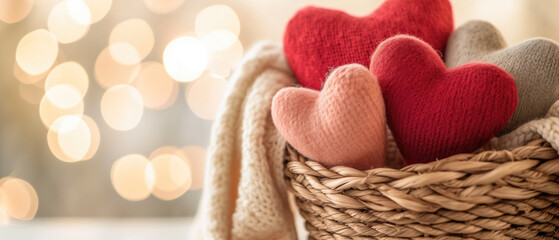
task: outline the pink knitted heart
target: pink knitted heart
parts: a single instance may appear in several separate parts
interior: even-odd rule
[[[304,88],[286,88],[281,90],[275,95],[272,105],[272,115],[274,122],[278,129],[291,145],[304,155],[329,167],[340,165],[347,166],[362,170],[385,166],[386,144],[386,120],[384,103],[379,85],[376,80],[366,68],[358,64],[349,64],[335,69],[329,76],[322,91],[318,91]]]

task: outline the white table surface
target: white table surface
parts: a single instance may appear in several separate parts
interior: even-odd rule
[[[125,218],[121,219],[69,218],[43,218],[34,220],[27,222],[12,222],[0,225],[0,239],[3,240],[104,240],[110,239],[127,240],[183,240],[189,239],[189,232],[192,219],[186,218]]]

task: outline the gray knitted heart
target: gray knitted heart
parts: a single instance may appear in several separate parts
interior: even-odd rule
[[[514,77],[518,91],[518,104],[515,112],[508,123],[498,134],[499,136],[510,132],[528,121],[539,118],[544,117],[550,107],[559,97],[559,45],[554,41],[543,38],[537,38],[529,39],[508,48],[500,32],[490,23],[483,21],[470,21],[457,29],[450,37],[446,47],[445,62],[448,68],[451,68],[475,61],[492,63],[502,68]]]

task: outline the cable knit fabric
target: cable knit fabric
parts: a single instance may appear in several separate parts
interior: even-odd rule
[[[526,122],[543,117],[549,108],[559,97],[559,45],[554,41],[543,38],[533,38],[507,48],[507,45],[498,29],[488,22],[482,21],[470,21],[458,28],[450,37],[445,55],[446,65],[450,68],[462,65],[469,62],[478,61],[492,63],[502,68],[514,77],[518,91],[518,106],[510,121],[498,135],[502,135],[510,132]]]
[[[452,9],[449,0],[388,0],[368,16],[356,17],[341,11],[314,7],[309,7],[302,9],[289,21],[284,34],[284,50],[289,63],[297,79],[303,86],[317,90],[321,89],[327,74],[332,69],[347,64],[358,63],[364,66],[369,66],[371,54],[382,41],[397,34],[409,34],[420,38],[427,42],[439,52],[444,52],[447,40],[454,28]]]
[[[347,166],[362,170],[381,167],[385,167],[386,145],[386,127],[385,108],[380,87],[367,68],[357,64],[349,64],[337,68],[329,76],[323,91],[318,91],[305,88],[286,88],[279,91],[273,99],[272,110],[272,115],[275,125],[292,146],[304,155],[328,167],[339,166]]]
[[[294,81],[293,77],[281,71],[271,69],[263,72],[257,79],[248,95],[244,109],[242,127],[242,150],[241,177],[238,188],[238,196],[233,219],[232,239],[236,240],[253,239],[295,239],[293,220],[288,206],[283,178],[282,166],[274,163],[282,163],[283,155],[286,144],[284,139],[277,135],[277,130],[268,126],[274,126],[271,121],[270,110],[273,96],[280,89],[292,85]]]
[[[283,152],[286,142],[277,132],[270,117],[270,107],[273,95],[281,88],[295,83],[280,46],[270,43],[264,43],[258,45],[248,52],[240,66],[232,75],[223,101],[220,106],[212,131],[211,143],[208,149],[208,154],[205,183],[200,205],[193,228],[192,239],[296,239],[296,233],[287,201],[287,194],[283,181]]]
[[[487,146],[489,148],[500,150],[510,150],[523,145],[533,140],[540,138],[544,138],[555,150],[559,151],[559,101],[556,101],[551,107],[545,117],[541,119],[534,120],[524,124],[518,128],[507,134],[502,136],[493,138]]]
[[[388,123],[401,152],[407,164],[423,163],[460,153],[472,152],[490,140],[508,121],[516,108],[517,100],[516,86],[512,77],[499,67],[488,63],[472,63],[448,70],[436,51],[423,41],[411,36],[397,36],[387,40],[380,45],[372,56],[370,70],[377,79],[381,87],[386,107]]]

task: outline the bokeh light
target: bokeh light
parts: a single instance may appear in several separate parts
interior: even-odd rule
[[[73,87],[78,91],[82,98],[86,95],[89,85],[89,79],[88,75],[86,71],[79,63],[73,61],[69,61],[58,65],[51,70],[48,75],[45,82],[45,91],[49,91],[50,89],[59,85],[69,85]]]
[[[106,89],[120,84],[128,84],[132,82],[138,75],[141,68],[140,64],[129,65],[125,65],[120,63],[116,61],[112,58],[108,48],[104,48],[106,49],[102,50],[95,62],[94,70],[97,83],[102,87]]]
[[[54,128],[50,129],[47,135],[47,140],[49,147],[55,156],[61,160],[67,162],[74,162],[82,160],[88,152],[91,146],[91,133],[89,127],[83,120],[81,116],[75,115],[68,115],[58,118],[53,124]],[[56,138],[48,137],[49,134],[55,134]],[[53,129],[58,129],[58,131],[53,131]]]
[[[91,22],[91,13],[88,5],[82,0],[66,0],[68,11],[72,19],[76,22],[81,25],[89,25]]]
[[[208,65],[207,70],[213,74],[215,74],[225,78],[229,76],[232,70],[232,64],[226,61],[219,59],[211,59]]]
[[[219,60],[228,63],[232,69],[233,68],[236,67],[240,62],[243,56],[244,50],[244,49],[241,42],[240,41],[236,41],[232,46],[224,50],[220,51],[218,51],[210,52],[210,59],[213,61],[217,61]]]
[[[45,93],[39,105],[39,113],[41,120],[46,127],[54,131],[58,131],[57,126],[53,126],[53,123],[59,118],[66,115],[76,115],[81,116],[84,111],[84,102],[79,100],[78,104],[66,109],[58,107],[50,101],[47,96],[51,95],[57,95],[56,91],[65,89],[55,88],[48,91],[55,91],[55,92],[49,94]],[[78,96],[69,94],[68,96],[72,97],[76,97]]]
[[[206,159],[207,153],[204,147],[194,145],[190,145],[192,146],[187,146],[179,150],[183,153],[183,154],[187,156],[189,161],[188,162],[191,170],[192,178],[192,183],[190,189],[194,190],[199,189],[203,187],[206,166]]]
[[[49,15],[47,23],[49,31],[54,34],[60,43],[71,43],[77,41],[87,34],[89,28],[89,24],[85,24],[79,23],[87,20],[88,15],[90,21],[90,15],[88,6],[80,0],[70,1],[63,1],[54,6]],[[80,22],[79,22],[74,18],[78,18]],[[85,15],[87,17],[81,17]]]
[[[34,84],[38,82],[43,80],[47,75],[48,71],[46,71],[42,73],[37,75],[33,75],[26,72],[15,62],[13,67],[13,71],[14,75],[21,83],[26,84]]]
[[[228,6],[224,5],[212,5],[200,11],[196,17],[195,24],[195,30],[198,37],[203,37],[217,30],[226,30],[233,33],[237,38],[240,32],[240,24],[239,19],[235,11]]]
[[[119,63],[127,65],[132,65],[138,63],[150,53],[154,44],[154,35],[152,30],[148,23],[141,19],[128,19],[116,25],[111,32],[109,39],[109,50],[112,57]]]
[[[169,76],[160,62],[146,62],[142,64],[140,72],[137,78],[130,84],[137,89],[141,95],[143,100],[144,106],[151,109],[162,109],[168,107],[174,103],[178,95],[178,83]]]
[[[152,166],[148,159],[141,155],[137,154],[130,154],[132,155],[127,155],[117,160],[113,165],[111,171],[111,181],[114,188],[118,194],[126,200],[135,201],[140,201],[148,197],[152,192],[155,180],[155,174]]]
[[[166,155],[173,155],[182,159],[189,167],[191,174],[191,184],[189,189],[194,190],[202,188],[203,186],[205,172],[206,154],[207,154],[205,148],[195,145],[190,145],[180,149],[174,146],[164,146],[160,147],[155,150],[150,154],[149,159],[152,160],[159,156]]]
[[[190,168],[183,159],[175,155],[168,154],[157,155],[151,162],[155,173],[155,182],[152,194],[158,198],[164,200],[172,200],[177,198],[184,194],[190,187],[191,183],[191,172]]]
[[[44,94],[44,90],[42,87],[38,87],[32,84],[24,84],[20,83],[19,86],[19,93],[22,98],[27,102],[31,104],[39,104]]]
[[[52,103],[55,107],[63,109],[69,109],[77,105],[82,101],[83,97],[79,91],[74,86],[67,84],[59,84],[52,87],[46,91],[45,95],[50,103]]]
[[[84,160],[88,160],[92,158],[96,153],[99,147],[100,143],[100,132],[98,126],[94,120],[88,116],[83,114],[82,119],[87,126],[90,132],[91,143],[87,152],[83,158],[81,159]]]
[[[8,215],[3,208],[2,203],[3,196],[3,192],[1,190],[0,192],[0,226],[2,225],[6,225],[10,223],[10,220]]]
[[[10,218],[21,220],[30,220],[34,218],[38,209],[39,202],[36,191],[34,189],[29,183],[19,178],[6,177],[1,179],[0,180],[0,195],[2,195],[0,206]]]
[[[168,74],[177,81],[184,82],[192,81],[200,77],[207,67],[208,59],[208,53],[204,45],[200,41],[193,37],[187,36],[180,37],[170,42],[165,48],[163,56],[163,63]]]
[[[63,152],[69,157],[73,159],[80,160],[84,158],[88,151],[91,145],[91,133],[86,123],[82,120],[81,116],[71,116],[67,118],[63,118],[60,129],[61,129],[58,133],[58,142]]]
[[[149,156],[148,158],[151,160],[152,160],[161,155],[172,155],[174,154],[178,156],[183,159],[187,157],[180,151],[180,149],[174,146],[162,146],[153,151],[152,152]]]
[[[34,0],[0,0],[0,20],[6,23],[15,23],[20,21],[28,15],[32,8],[35,2]]]
[[[99,21],[105,17],[111,8],[112,4],[112,0],[84,0],[84,1],[87,5],[88,6],[91,13],[91,24],[95,23]]]
[[[222,77],[212,74],[206,74],[192,84],[185,95],[188,105],[195,115],[203,119],[209,120],[213,120],[217,114],[218,108],[227,87],[227,81]]]
[[[47,142],[50,150],[56,158],[64,162],[76,162],[91,159],[97,151],[100,143],[100,134],[97,125],[90,117],[85,115],[81,116],[77,115],[66,115],[57,119],[47,134]],[[58,131],[53,130],[58,128]]]
[[[16,62],[22,70],[32,75],[38,75],[50,69],[54,63],[58,54],[58,45],[56,36],[44,29],[39,29],[26,34],[20,41],[16,49]]]
[[[110,53],[114,60],[118,62],[119,63],[126,65],[131,65],[139,63],[141,60],[141,56],[140,56],[138,51],[134,46],[129,43],[125,42],[118,42],[120,43],[115,43],[110,45],[109,48]]]
[[[144,0],[144,2],[147,8],[151,11],[158,14],[165,14],[171,12],[175,10],[183,4],[184,0]]]
[[[237,36],[227,30],[217,30],[208,34],[201,38],[201,40],[209,51],[222,51],[227,49],[233,45],[234,43],[238,41]]]
[[[143,101],[139,92],[133,87],[129,85],[117,85],[107,90],[104,94],[101,101],[101,111],[103,118],[108,125],[114,129],[122,131],[130,130],[137,126],[140,121],[143,114]]]

